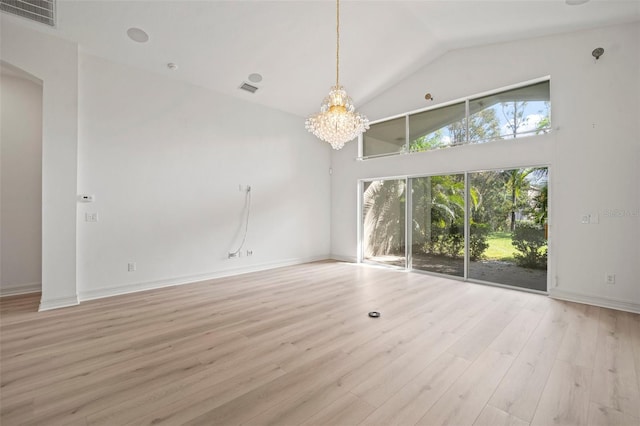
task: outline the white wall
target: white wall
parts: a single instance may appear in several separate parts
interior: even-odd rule
[[[446,54],[373,101],[361,107],[362,112],[374,120],[429,106],[424,101],[424,93],[432,92],[436,104],[550,75],[551,79],[552,121],[555,131],[548,135],[514,141],[462,147],[418,154],[356,161],[357,147],[354,142],[332,156],[332,181],[331,248],[333,257],[355,259],[357,251],[357,179],[533,165],[550,165],[550,296],[640,312],[640,177],[640,48],[640,23],[460,50]],[[599,224],[583,225],[579,221],[584,213],[599,213]],[[604,47],[605,54],[596,62],[590,54],[595,47]],[[615,272],[616,285],[605,285],[605,272]]]
[[[95,194],[95,203],[80,203],[78,213],[78,288],[80,300],[131,291],[329,257],[330,176],[330,147],[308,133],[299,117],[232,98],[158,75],[120,65],[90,55],[80,54],[79,91],[79,193]],[[238,190],[240,184],[252,187],[251,215],[245,248],[253,251],[253,256],[228,259],[227,254],[238,247],[245,193]],[[98,223],[85,223],[85,212],[98,212]],[[129,261],[138,264],[135,272],[126,271]]]
[[[0,76],[0,245],[0,296],[41,291],[41,245],[42,231],[41,222],[42,200],[41,180],[42,172],[42,86],[26,78],[22,78],[16,73],[7,74],[3,72]]]
[[[34,76],[43,82],[42,167],[42,290],[41,309],[48,309],[77,303],[76,284],[76,249],[77,131],[77,45],[50,36],[31,29],[21,19],[0,13],[0,59]]]
[[[56,38],[51,33],[2,14],[0,59],[43,80],[42,239],[42,310],[75,304],[81,300],[325,258],[329,257],[330,147],[307,133],[301,118],[222,95],[155,74],[151,74],[78,53],[78,46]],[[253,255],[229,260],[226,253],[238,247],[245,193],[238,190],[238,184],[252,185],[251,220],[245,248],[253,251]],[[95,194],[95,203],[79,203],[79,193]],[[98,212],[99,222],[84,222],[86,212]],[[126,271],[129,261],[138,264],[135,272]]]

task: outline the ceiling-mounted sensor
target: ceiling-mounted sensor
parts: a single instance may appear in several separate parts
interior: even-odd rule
[[[604,54],[604,50],[602,47],[598,47],[592,51],[592,56],[597,60]]]
[[[127,30],[127,34],[130,39],[136,42],[140,43],[144,43],[148,41],[149,39],[149,35],[143,30],[139,28],[132,27]]]
[[[248,76],[249,81],[254,82],[252,83],[257,83],[261,82],[263,78],[261,74],[257,73],[253,73]]]

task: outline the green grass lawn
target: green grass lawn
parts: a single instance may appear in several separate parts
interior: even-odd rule
[[[485,259],[492,260],[496,260],[514,262],[514,252],[516,252],[515,248],[512,244],[512,236],[511,232],[494,232],[488,235],[487,241],[489,245],[483,256]]]
[[[512,244],[512,232],[493,232],[488,235],[487,240],[489,246],[483,254],[483,258],[487,260],[495,260],[511,262],[515,262],[514,253],[518,252]],[[539,248],[542,253],[546,248],[546,246]]]

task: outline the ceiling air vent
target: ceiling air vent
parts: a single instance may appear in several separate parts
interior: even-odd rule
[[[240,89],[247,91],[251,93],[255,93],[258,89],[258,87],[252,85],[245,82],[244,81],[240,87]]]
[[[0,10],[12,14],[54,27],[55,25],[55,0],[0,0]]]

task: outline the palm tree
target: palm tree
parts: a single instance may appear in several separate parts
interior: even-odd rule
[[[545,182],[543,186],[540,188],[540,192],[533,199],[534,203],[533,210],[533,216],[535,222],[541,225],[546,225],[548,218],[548,184]]]
[[[509,197],[509,204],[510,212],[509,216],[510,224],[510,229],[513,233],[515,229],[516,213],[522,205],[529,202],[529,191],[534,190],[540,191],[546,188],[547,184],[548,168],[525,168],[523,169],[515,169],[502,172],[505,179],[505,190]],[[545,191],[544,208],[544,214],[546,220],[546,193]],[[542,188],[538,187],[534,182],[544,181]]]
[[[404,180],[385,180],[365,183],[363,198],[363,214],[365,254],[369,256],[404,253],[405,245],[405,215],[406,185]],[[433,232],[439,233],[447,232],[452,225],[458,224],[462,227],[464,215],[464,175],[445,175],[412,179],[413,230],[414,244],[421,245],[431,242]],[[472,191],[472,200],[477,200],[477,193]]]
[[[514,169],[503,172],[506,179],[505,186],[506,193],[509,193],[510,207],[510,212],[509,216],[510,224],[510,230],[515,232],[516,216],[516,212],[518,209],[518,201],[522,195],[526,195],[530,185],[529,180],[526,178],[536,169],[530,168],[525,169]]]
[[[464,226],[464,175],[439,175],[441,176],[425,177],[412,179],[412,210],[413,227],[412,232],[414,249],[426,252],[442,252],[446,251],[455,256],[456,247],[447,245],[457,238],[462,238]],[[473,193],[471,199],[477,199]]]

